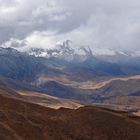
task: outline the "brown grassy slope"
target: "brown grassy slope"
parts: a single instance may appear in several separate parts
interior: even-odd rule
[[[78,110],[62,109],[56,110],[47,108],[37,105],[29,103],[6,97],[0,94],[0,140],[140,140],[140,122],[126,116],[125,113],[117,112],[112,111],[94,107],[85,107],[77,109]]]
[[[82,106],[81,104],[76,101],[72,100],[68,100],[66,99],[60,98],[53,96],[48,95],[43,93],[31,91],[25,91],[21,90],[23,91],[16,91],[24,100],[29,102],[32,103],[38,104],[46,107],[57,109],[61,108],[61,107],[73,109],[76,109]]]
[[[32,91],[26,90],[16,90],[13,88],[7,85],[3,84],[2,85],[2,81],[0,81],[0,93],[5,95],[5,96],[14,98],[23,100],[29,102],[41,105],[47,107],[58,109],[58,108],[63,107],[67,108],[76,109],[82,106],[78,101],[73,100],[69,100],[65,99],[52,96],[50,96],[46,93]]]

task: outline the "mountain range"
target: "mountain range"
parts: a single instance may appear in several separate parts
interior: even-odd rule
[[[9,87],[15,90],[33,91],[57,97],[66,99],[77,100],[85,104],[101,103],[112,104],[137,105],[139,105],[140,96],[140,90],[139,86],[140,78],[140,57],[135,56],[131,56],[120,53],[114,56],[95,56],[90,49],[83,48],[86,53],[86,57],[85,55],[81,62],[82,55],[78,55],[74,58],[70,60],[66,60],[65,58],[58,56],[42,57],[31,54],[31,52],[20,52],[15,49],[11,48],[0,48],[0,84],[4,84]],[[64,45],[60,48],[67,49],[67,53],[71,48],[68,49],[69,46]],[[44,50],[34,49],[38,52]]]
[[[140,131],[140,71],[140,57],[126,54],[121,52],[110,55],[94,55],[90,48],[81,48],[86,54],[80,54],[71,49],[69,45],[64,44],[59,50],[49,50],[51,54],[49,57],[44,49],[32,49],[26,52],[22,52],[12,48],[0,48],[0,139],[5,140],[86,140],[140,140],[139,130]]]

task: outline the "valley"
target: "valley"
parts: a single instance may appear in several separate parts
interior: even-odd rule
[[[38,140],[64,140],[68,139],[73,140],[89,140],[93,139],[100,140],[106,140],[110,139],[115,140],[124,140],[127,136],[127,140],[139,140],[140,122],[139,114],[140,108],[140,69],[139,65],[135,65],[135,69],[132,62],[128,69],[128,64],[122,65],[118,63],[107,62],[97,58],[91,54],[85,60],[79,61],[75,60],[69,61],[63,60],[55,57],[47,58],[34,56],[19,52],[13,49],[3,49],[0,50],[0,128],[0,139],[5,140],[31,140],[29,139]],[[133,133],[129,133],[129,131],[133,131]]]
[[[118,77],[120,76],[114,77],[103,77],[101,78],[100,76],[100,79],[96,78],[92,81],[81,82],[73,81],[67,76],[60,76],[56,77],[50,76],[52,77],[43,76],[39,76],[36,81],[35,83],[31,83],[36,85],[38,86],[45,83],[46,82],[50,81],[54,81],[61,84],[68,86],[70,86],[74,88],[85,89],[98,89],[102,88],[107,85],[114,81],[123,81],[136,80],[140,80],[140,75],[135,75],[133,76],[122,76]]]
[[[59,0],[0,0],[0,140],[140,140],[140,37],[140,0]]]

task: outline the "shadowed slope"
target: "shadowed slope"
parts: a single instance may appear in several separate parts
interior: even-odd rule
[[[4,96],[0,94],[0,139],[3,140],[140,140],[140,122],[138,117],[138,121],[137,119],[128,117],[127,113],[123,112],[118,112],[99,108],[93,107],[83,107],[76,110],[66,109],[62,108],[58,110],[51,109],[47,108],[37,105],[10,98]]]

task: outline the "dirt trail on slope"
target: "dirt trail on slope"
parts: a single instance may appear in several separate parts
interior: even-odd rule
[[[140,80],[140,75],[134,75],[136,76],[122,77],[116,77],[106,80],[98,82],[93,81],[81,82],[71,81],[68,77],[64,76],[56,77],[39,77],[37,83],[35,84],[40,85],[46,82],[50,81],[54,81],[64,85],[74,87],[72,88],[87,89],[99,89],[114,81],[121,80],[121,81],[136,80]]]
[[[111,79],[97,83],[91,82],[87,82],[83,83],[80,87],[82,89],[99,89],[114,81],[121,80],[121,81],[136,80],[140,80],[140,75],[135,75],[137,76],[123,77],[111,78]]]

